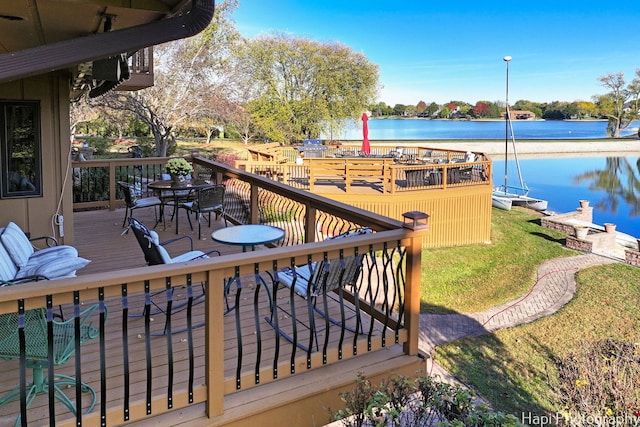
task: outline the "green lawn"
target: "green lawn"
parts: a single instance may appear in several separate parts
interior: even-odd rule
[[[559,411],[551,398],[550,383],[556,381],[555,360],[577,350],[586,341],[600,340],[607,337],[635,342],[640,341],[640,313],[636,306],[640,291],[640,269],[622,264],[591,267],[577,273],[578,288],[574,299],[556,314],[529,324],[480,337],[466,338],[438,348],[435,353],[436,360],[457,377],[474,388],[497,409],[520,416],[521,412],[540,414]],[[521,211],[506,212],[494,210],[492,245],[467,248],[454,248],[437,250],[439,256],[430,253],[423,269],[429,271],[428,280],[423,280],[423,308],[438,312],[456,311],[469,312],[496,305],[525,293],[533,286],[535,267],[546,259],[573,253],[561,247],[562,238],[555,233],[539,228],[536,218]]]
[[[539,224],[539,218],[521,210],[504,211],[493,208],[492,213],[492,244],[423,250],[422,256],[422,267],[421,312],[444,313],[452,311],[459,312],[472,312],[484,310],[525,294],[533,285],[537,268],[544,261],[552,258],[571,255],[577,253],[563,247],[564,235],[555,231],[543,228]]]

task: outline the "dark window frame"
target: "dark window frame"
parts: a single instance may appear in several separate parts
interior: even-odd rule
[[[42,150],[41,125],[41,106],[39,101],[0,100],[0,157],[2,172],[0,176],[0,198],[5,199],[43,197]]]

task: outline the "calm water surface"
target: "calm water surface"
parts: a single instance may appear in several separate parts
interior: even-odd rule
[[[597,157],[520,159],[520,165],[524,180],[530,189],[530,196],[548,200],[548,210],[560,213],[574,211],[578,206],[580,199],[587,199],[594,208],[593,215],[593,222],[600,225],[609,222],[617,224],[617,230],[640,238],[640,157]],[[493,160],[493,178],[494,186],[504,183],[504,160]],[[511,177],[517,178],[515,167],[511,161],[508,165],[508,181],[512,182]]]
[[[548,200],[550,210],[561,213],[575,210],[580,199],[588,199],[594,208],[593,221],[598,224],[609,222],[616,223],[618,230],[640,238],[640,159],[636,156],[622,157],[598,157],[521,159],[520,164],[524,180],[531,190],[530,195]],[[447,139],[476,140],[505,138],[505,121],[460,121],[413,119],[370,119],[368,123],[370,140],[410,140]],[[555,139],[606,138],[606,121],[542,121],[516,121],[512,122],[515,139]],[[362,123],[350,124],[345,131],[331,135],[322,135],[322,139],[362,140]],[[494,155],[494,186],[504,183],[504,162]],[[516,183],[517,175],[514,163],[509,161],[508,168],[509,183]],[[637,134],[639,122],[635,122],[624,135]]]
[[[506,124],[503,120],[491,121],[469,121],[413,119],[369,119],[368,124],[370,140],[453,139],[504,139]],[[578,121],[550,121],[538,120],[536,121],[512,121],[513,129],[516,139],[569,139],[592,138],[606,138],[607,122],[600,120]],[[362,123],[348,123],[344,131],[329,132],[330,135],[321,135],[322,139],[362,140]],[[637,134],[640,123],[634,123],[623,135]]]

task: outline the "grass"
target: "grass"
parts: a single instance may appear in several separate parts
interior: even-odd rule
[[[588,268],[578,273],[578,290],[574,299],[557,314],[530,324],[498,332],[492,335],[466,339],[443,346],[436,351],[436,360],[453,374],[476,389],[484,397],[491,401],[495,409],[519,415],[522,411],[536,414],[553,413],[560,411],[553,399],[551,386],[557,378],[554,360],[577,350],[584,342],[610,338],[637,342],[640,338],[640,314],[636,308],[640,285],[640,269],[621,264]]]
[[[497,409],[520,416],[522,412],[540,415],[561,411],[554,402],[551,384],[558,379],[554,361],[580,348],[586,342],[607,338],[622,339],[637,343],[640,339],[640,313],[636,308],[640,289],[640,269],[622,264],[586,268],[577,274],[578,288],[573,300],[556,314],[529,324],[480,337],[467,338],[439,347],[435,352],[435,360],[465,383],[473,387]],[[511,297],[523,295],[533,284],[532,272],[536,265],[554,254],[561,256],[570,253],[560,247],[561,240],[541,229],[535,230],[535,218],[529,218],[525,212],[498,212],[494,211],[494,244],[485,248],[479,247],[464,255],[458,248],[452,248],[450,255],[443,249],[439,258],[445,258],[431,274],[431,280],[440,287],[445,287],[444,283],[464,283],[459,292],[439,292],[438,307],[454,311],[467,311],[468,306],[478,310],[504,302],[503,294],[517,293]],[[506,292],[478,290],[478,283],[488,283],[494,280],[499,280],[510,290]],[[486,251],[495,257],[491,267],[479,267],[487,256]],[[465,301],[465,295],[473,295],[476,301],[475,292],[480,292],[482,303]],[[522,272],[523,278],[514,275],[515,271]],[[498,279],[500,272],[509,279]],[[456,266],[462,266],[458,274],[455,270]],[[511,285],[511,281],[524,283]],[[541,252],[532,255],[532,250]],[[506,245],[503,250],[496,247]],[[491,302],[492,295],[497,297]]]
[[[537,267],[546,260],[561,256],[566,256],[576,253],[563,247],[564,235],[555,231],[542,228],[539,224],[539,217],[522,210],[505,211],[492,209],[492,244],[447,248],[429,249],[422,252],[422,266],[421,312],[442,314],[450,312],[474,312],[484,310],[523,295],[531,288],[535,280]]]

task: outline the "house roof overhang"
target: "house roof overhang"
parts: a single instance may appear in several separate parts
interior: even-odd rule
[[[195,35],[204,29],[211,21],[215,8],[215,0],[13,0],[3,2],[0,6],[0,83],[16,80],[66,69],[74,69],[80,64],[133,52],[143,48]]]

